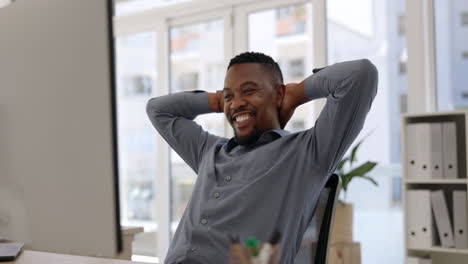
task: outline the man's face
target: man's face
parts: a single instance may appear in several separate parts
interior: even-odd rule
[[[223,93],[224,107],[224,112],[228,121],[234,129],[234,133],[239,144],[244,145],[248,145],[255,142],[262,133],[274,129],[280,128],[278,110],[281,105],[284,93],[284,90],[274,86],[269,72],[262,68],[262,65],[258,63],[243,63],[232,66],[228,71],[226,75]]]

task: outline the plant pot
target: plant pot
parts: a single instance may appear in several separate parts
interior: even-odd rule
[[[334,221],[331,238],[331,243],[353,243],[353,205],[350,203],[343,203],[339,202],[336,206]]]

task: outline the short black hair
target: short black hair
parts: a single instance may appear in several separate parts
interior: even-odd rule
[[[274,85],[283,84],[283,76],[280,68],[277,62],[271,57],[265,54],[258,52],[245,52],[236,56],[230,60],[227,70],[228,70],[233,66],[237,64],[246,63],[258,63],[262,64],[263,68],[271,75],[272,79]]]

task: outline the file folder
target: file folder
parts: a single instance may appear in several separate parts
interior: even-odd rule
[[[442,190],[435,191],[431,191],[430,196],[431,194],[431,203],[437,229],[438,234],[441,242],[442,247],[449,248],[455,246],[454,243],[452,227],[447,204],[444,194]]]
[[[457,152],[457,141],[456,126],[455,122],[442,122],[442,130],[443,162],[443,178],[454,179],[458,178]]]
[[[417,167],[419,172],[419,179],[438,179],[442,178],[442,123],[420,123],[418,127],[419,129],[419,133],[418,137],[419,143],[419,153],[421,161],[421,166]]]
[[[467,232],[468,228],[467,217],[467,191],[453,191],[453,198],[454,230],[455,248],[460,249],[468,249],[468,239]]]
[[[443,163],[442,132],[442,123],[415,123],[407,125],[407,155],[408,178],[413,179],[440,179],[443,175]]]
[[[434,224],[431,212],[430,190],[409,190],[407,193],[407,197],[406,201],[407,206],[406,210],[407,214],[407,243],[409,248],[429,248],[433,246],[435,238]]]
[[[408,124],[406,128],[407,137],[406,144],[406,150],[407,156],[406,160],[407,174],[406,174],[408,179],[414,179],[418,178],[418,168],[421,163],[418,154],[418,148],[419,150],[418,142],[419,144],[418,137],[418,128],[419,124]]]

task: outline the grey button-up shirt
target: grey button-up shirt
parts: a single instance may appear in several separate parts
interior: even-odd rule
[[[312,217],[320,193],[329,175],[333,173],[341,159],[362,128],[366,117],[377,91],[377,71],[373,64],[366,59],[340,63],[329,66],[307,78],[305,84],[305,94],[309,99],[327,98],[326,105],[312,128],[295,134],[284,130],[274,130],[263,133],[256,143],[248,147],[238,145],[234,139],[228,139],[210,134],[192,120],[197,116],[211,112],[206,92],[184,92],[153,98],[148,102],[147,112],[155,128],[170,145],[198,175],[191,198],[177,229],[164,263],[206,263],[219,264],[228,262],[228,234],[239,235],[242,242],[249,236],[254,236],[262,241],[266,241],[275,229],[282,233],[281,246],[282,255],[280,263],[292,263],[301,243],[302,237]]]

